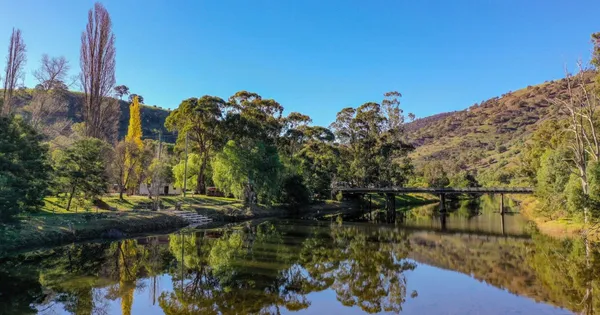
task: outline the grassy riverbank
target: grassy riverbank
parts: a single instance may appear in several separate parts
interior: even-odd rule
[[[117,212],[99,211],[95,213],[50,213],[46,211],[17,217],[15,222],[0,225],[0,256],[16,251],[56,245],[91,239],[108,238],[119,238],[134,235],[174,229],[185,226],[186,222],[176,216],[161,212],[145,211],[121,211]]]
[[[130,237],[135,235],[172,230],[187,225],[182,219],[165,211],[150,211],[151,203],[150,199],[144,196],[127,196],[122,200],[115,196],[106,196],[99,202],[73,206],[69,212],[65,208],[65,201],[55,197],[46,198],[44,207],[39,212],[20,215],[12,223],[0,224],[0,256],[17,251],[93,239]],[[293,211],[282,205],[267,206],[261,205],[246,207],[237,199],[196,195],[184,198],[179,196],[166,196],[161,199],[161,209],[173,209],[178,202],[182,202],[182,210],[193,211],[210,217],[216,222],[232,222],[259,218],[292,215],[299,215],[304,217],[345,214],[360,209],[354,201],[320,201]],[[397,207],[437,202],[435,196],[419,195],[399,195],[397,199]],[[372,195],[373,207],[382,207],[384,201],[382,196]]]
[[[551,218],[543,214],[540,210],[541,205],[535,196],[521,196],[514,199],[520,200],[520,210],[522,214],[535,223],[538,229],[544,234],[554,237],[572,237],[580,234],[584,228],[583,222],[579,222],[571,219],[563,218]]]

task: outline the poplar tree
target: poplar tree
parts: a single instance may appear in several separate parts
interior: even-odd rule
[[[125,172],[123,181],[128,188],[133,189],[137,187],[138,181],[136,179],[140,177],[142,169],[141,168],[141,155],[137,154],[143,150],[142,133],[140,106],[137,96],[135,96],[130,106],[130,115],[127,135],[124,142],[128,143],[125,161],[125,169],[134,170],[131,172]],[[137,152],[132,152],[134,150]]]

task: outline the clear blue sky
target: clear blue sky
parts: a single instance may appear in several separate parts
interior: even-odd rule
[[[441,112],[463,109],[477,102],[526,86],[561,77],[565,63],[572,65],[577,58],[590,59],[590,33],[600,30],[600,1],[527,0],[377,1],[272,0],[152,1],[103,1],[112,17],[117,49],[117,83],[129,86],[132,92],[143,95],[147,103],[172,108],[185,98],[209,94],[226,98],[239,90],[248,90],[278,101],[289,111],[308,113],[318,125],[328,125],[342,107],[362,105],[366,101],[380,101],[384,92],[396,89],[403,94],[402,105],[406,112],[412,112],[421,117]],[[93,1],[82,0],[20,1],[0,0],[0,56],[3,65],[12,26],[21,28],[28,50],[26,86],[33,86],[32,70],[37,67],[42,54],[63,55],[70,60],[73,74],[78,73],[80,36],[86,24],[87,12],[93,5]]]

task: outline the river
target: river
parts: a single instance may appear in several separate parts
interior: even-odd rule
[[[435,205],[407,208],[396,224],[350,221],[331,218],[322,221],[289,219],[258,220],[222,229],[188,229],[168,235],[159,235],[109,242],[89,242],[26,253],[5,259],[0,264],[0,314],[11,314],[333,314],[397,313],[408,314],[570,314],[580,312],[591,314],[600,309],[598,279],[600,248],[581,239],[560,240],[539,234],[515,209],[502,217],[491,198],[472,202],[462,202],[454,206],[451,213],[443,219],[435,214]]]

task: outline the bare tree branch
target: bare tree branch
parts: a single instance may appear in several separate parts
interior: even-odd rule
[[[41,61],[40,68],[34,71],[33,74],[37,80],[39,89],[47,91],[51,89],[65,89],[67,85],[66,86],[65,80],[68,74],[70,67],[66,58],[62,56],[58,57],[50,57],[46,54],[44,54]]]

